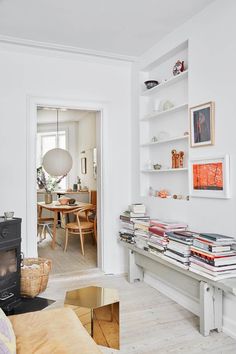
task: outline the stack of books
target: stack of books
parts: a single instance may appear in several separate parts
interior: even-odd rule
[[[124,212],[120,215],[121,224],[120,237],[121,240],[131,243],[136,243],[136,247],[145,248],[146,244],[146,240],[148,239],[149,235],[149,231],[148,231],[150,223],[150,217],[145,214],[145,209],[141,208],[141,204],[138,204],[139,208],[133,208],[134,211],[129,210]]]
[[[191,249],[190,266],[190,270],[196,273],[204,276],[212,280],[219,280],[236,276],[236,250],[234,249],[236,240],[231,237],[218,234],[200,233],[194,240]]]
[[[170,259],[180,266],[185,269],[189,269],[191,250],[191,246],[193,243],[195,233],[194,233],[190,231],[175,231],[173,232],[167,232],[167,235],[169,240],[166,251],[165,250],[164,255],[168,257],[168,261]]]
[[[146,219],[141,220],[139,219],[135,221],[134,222],[134,230],[135,242],[137,247],[142,249],[146,249],[147,251],[148,245],[147,247],[147,242],[149,238],[149,233],[150,219],[147,215],[146,218]]]
[[[128,218],[122,214],[123,215],[120,215],[121,224],[121,228],[119,232],[120,238],[120,240],[133,244],[135,243],[134,236],[134,225],[132,221]]]
[[[150,231],[150,238],[148,242],[149,250],[150,252],[154,254],[163,253],[166,249],[169,241],[167,233],[173,231],[171,232],[178,231],[182,231],[186,230],[187,226],[186,224],[173,221],[165,221],[157,219],[152,219],[150,222],[149,233]]]

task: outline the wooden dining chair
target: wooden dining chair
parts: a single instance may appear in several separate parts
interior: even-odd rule
[[[46,239],[46,234],[48,233],[52,239],[52,232],[51,228],[53,224],[53,220],[55,219],[48,217],[42,217],[42,210],[37,205],[37,236],[39,236],[39,238],[38,243],[44,241],[42,240]]]
[[[95,242],[96,242],[96,215],[94,220],[89,220],[89,216],[91,212],[96,212],[96,208],[93,206],[84,206],[72,211],[74,212],[73,213],[76,217],[76,218],[75,222],[70,222],[65,225],[65,242],[64,251],[66,251],[67,250],[69,234],[79,234],[81,246],[82,254],[85,255],[84,250],[84,236],[90,234],[92,234]]]

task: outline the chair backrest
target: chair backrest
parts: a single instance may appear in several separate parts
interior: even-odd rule
[[[94,205],[95,207],[97,204],[97,191],[95,190],[91,190],[90,193],[90,203]]]
[[[92,206],[82,206],[77,209],[74,211],[73,212],[76,216],[77,222],[79,227],[80,225],[80,216],[82,217],[85,213],[86,219],[89,212],[91,212],[95,213],[96,216],[96,207],[91,205]]]

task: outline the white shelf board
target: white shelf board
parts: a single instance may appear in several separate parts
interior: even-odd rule
[[[157,92],[161,89],[165,87],[167,87],[180,81],[185,78],[187,78],[188,74],[188,70],[185,70],[185,71],[181,73],[178,75],[172,77],[166,81],[150,89],[147,89],[144,91],[142,93],[143,96],[148,96],[153,94]]]
[[[152,119],[161,117],[169,114],[183,110],[186,108],[188,108],[188,103],[184,103],[184,104],[179,105],[167,110],[163,111],[155,111],[147,115],[141,119],[141,121],[145,121],[150,120]]]
[[[151,142],[139,145],[142,147],[145,147],[161,144],[170,142],[175,141],[187,139],[189,138],[189,135],[181,135],[183,136],[174,137],[167,139],[159,140],[161,141]]]
[[[157,170],[152,169],[148,170],[141,170],[142,173],[156,173],[171,172],[175,172],[188,171],[188,168],[171,168],[167,169],[163,169]]]

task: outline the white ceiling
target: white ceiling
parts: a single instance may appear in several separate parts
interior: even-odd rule
[[[165,36],[205,7],[214,0],[108,0],[0,0],[0,35],[67,46],[84,49],[88,51],[96,51],[128,56],[139,56]]]

